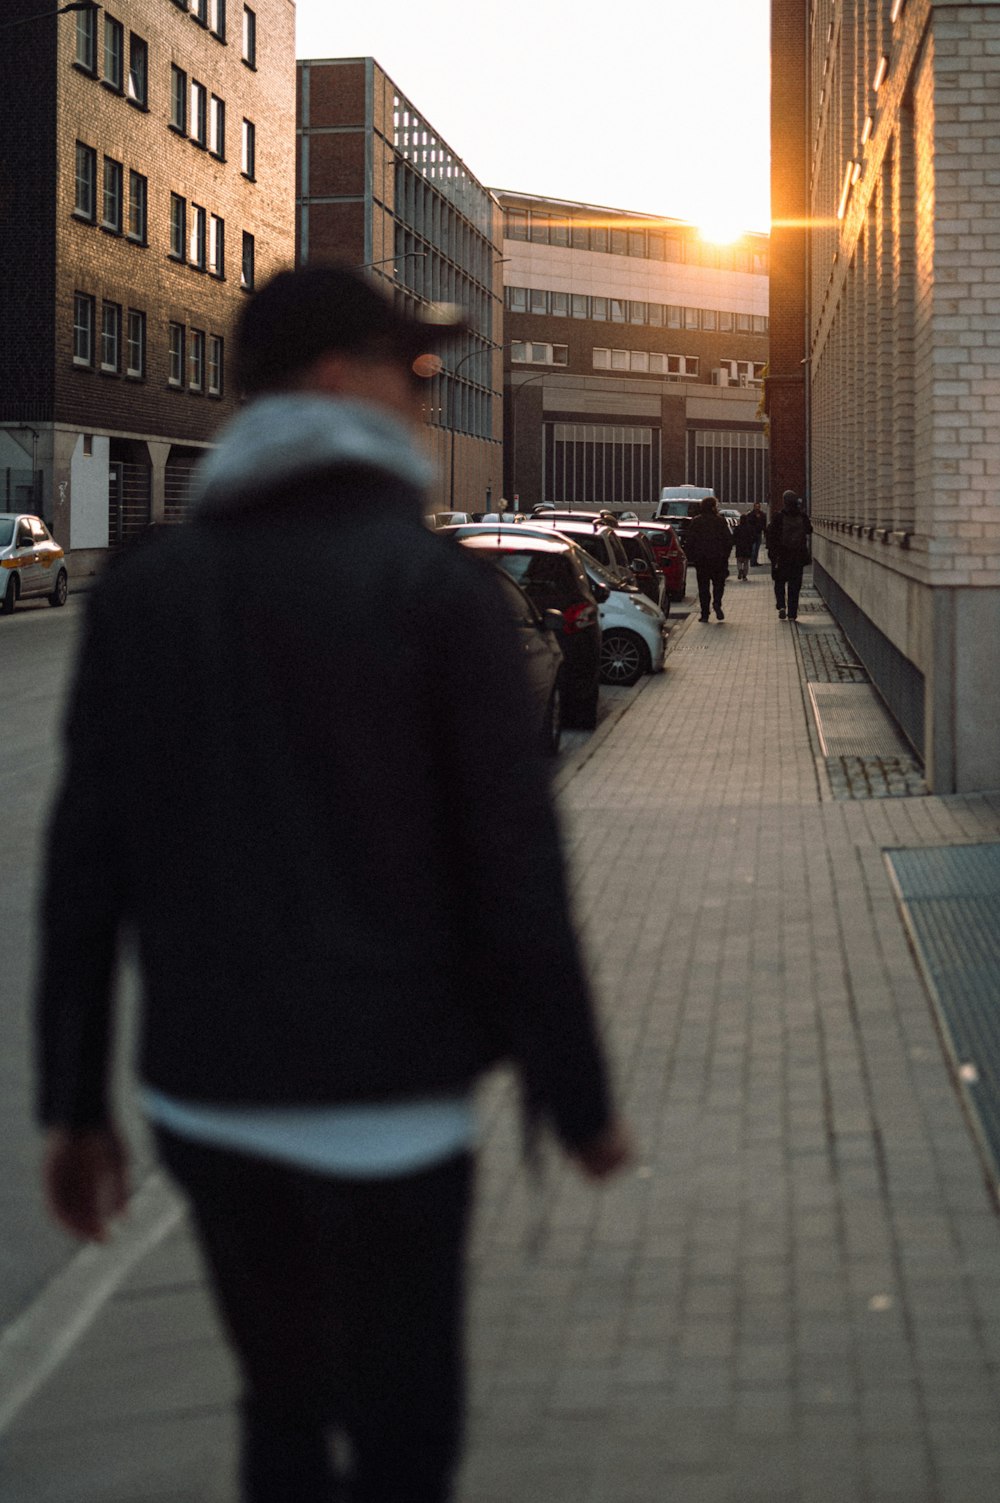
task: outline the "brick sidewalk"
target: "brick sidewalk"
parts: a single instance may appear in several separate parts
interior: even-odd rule
[[[484,1093],[484,1143],[472,1259],[470,1440],[457,1503],[994,1503],[1000,1493],[1000,1232],[981,1161],[952,1083],[886,872],[883,849],[1000,839],[1000,797],[832,801],[810,736],[793,626],[777,621],[766,569],[727,589],[725,625],[685,624],[666,667],[560,779],[578,908],[595,970],[625,1105],[640,1144],[635,1171],[597,1193],[551,1157],[541,1189],[522,1174],[508,1083],[498,1078]],[[233,1374],[215,1333],[188,1239],[179,1231],[146,1259],[10,1431],[0,1479],[1,1503],[232,1503]]]

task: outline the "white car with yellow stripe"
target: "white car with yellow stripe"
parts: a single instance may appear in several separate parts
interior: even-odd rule
[[[56,543],[42,520],[34,514],[0,512],[0,614],[11,614],[18,600],[43,596],[54,606],[64,606],[68,593],[68,573],[63,549]]]

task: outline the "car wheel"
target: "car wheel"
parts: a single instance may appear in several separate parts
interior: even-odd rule
[[[560,683],[557,678],[550,696],[543,726],[543,752],[548,756],[555,757],[559,754],[562,730],[562,707]]]
[[[0,613],[8,615],[13,612],[17,598],[17,585],[15,577],[11,573],[8,577],[7,585],[0,608]]]
[[[631,632],[620,629],[611,629],[603,635],[601,654],[601,677],[603,682],[614,685],[629,686],[637,682],[649,666],[649,654],[641,640]]]
[[[68,594],[68,579],[65,570],[60,570],[56,582],[55,587],[48,597],[49,604],[54,607],[60,607],[65,605]]]

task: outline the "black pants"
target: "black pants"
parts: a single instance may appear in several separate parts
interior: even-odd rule
[[[701,615],[707,618],[711,603],[716,611],[721,609],[723,596],[728,570],[728,564],[721,565],[697,565],[696,569]]]
[[[776,605],[779,610],[787,610],[788,616],[794,620],[797,616],[800,592],[805,567],[804,563],[787,563],[774,566],[773,575]]]
[[[464,1389],[462,1334],[464,1244],[472,1177],[472,1156],[463,1155],[431,1170],[388,1180],[340,1180],[266,1160],[200,1145],[162,1131],[158,1135],[162,1157],[188,1196],[219,1307],[240,1363],[244,1382],[241,1497],[252,1503],[447,1503],[461,1442]],[[347,1462],[331,1459],[334,1438],[350,1454]]]

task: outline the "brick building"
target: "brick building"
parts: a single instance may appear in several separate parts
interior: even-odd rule
[[[105,551],[147,523],[183,516],[193,464],[237,403],[228,358],[232,325],[248,288],[293,258],[294,168],[294,6],[281,0],[117,0],[105,7],[37,19],[38,0],[7,0],[0,65],[0,178],[6,205],[0,268],[7,327],[7,357],[0,392],[0,506],[34,505],[76,557],[76,572],[96,564]]]
[[[569,505],[652,507],[662,485],[689,482],[714,486],[724,503],[740,504],[768,496],[768,454],[760,401],[768,348],[768,236],[749,234],[734,246],[711,246],[691,224],[607,208],[496,190],[504,211],[505,359],[508,388],[505,491],[524,505],[546,499]]]
[[[502,479],[502,339],[503,319],[499,207],[494,199],[371,57],[299,61],[298,67],[297,260],[337,259],[368,268],[404,306],[442,302],[461,306],[469,329],[441,351],[444,370],[426,384],[428,433],[440,477],[432,503],[438,509],[485,510],[499,493]]]
[[[833,0],[772,0],[775,87],[799,92],[808,167],[808,427],[816,582],[925,765],[929,782],[938,793],[1000,787],[1000,739],[996,730],[1000,651],[1000,6],[940,0],[870,0],[847,7]],[[792,264],[771,285],[775,309],[801,297],[801,272]],[[777,130],[798,131],[793,112]],[[785,160],[784,143],[777,141],[776,162]]]

